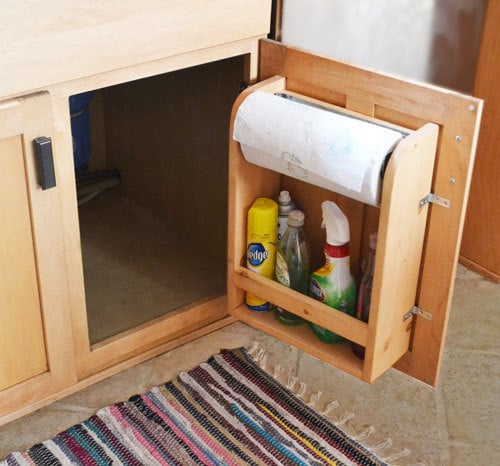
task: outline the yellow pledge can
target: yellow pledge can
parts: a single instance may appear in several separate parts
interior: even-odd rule
[[[271,279],[274,278],[277,237],[278,219],[278,204],[274,200],[267,198],[257,198],[249,210],[247,221],[247,268],[252,271]],[[258,297],[250,293],[246,293],[246,304],[249,309],[257,311],[267,311],[271,309],[273,305],[269,302]]]

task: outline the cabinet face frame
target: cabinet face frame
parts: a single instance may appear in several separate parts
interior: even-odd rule
[[[91,346],[88,331],[82,259],[73,160],[68,154],[72,154],[71,126],[68,96],[82,92],[98,89],[140,79],[237,56],[244,56],[243,75],[248,82],[255,81],[257,74],[259,37],[218,46],[205,50],[196,50],[190,53],[111,72],[104,73],[82,80],[60,84],[52,89],[54,119],[56,124],[55,141],[61,152],[67,155],[56,160],[56,171],[62,174],[60,182],[66,261],[66,268],[68,275],[70,305],[74,344],[75,361],[79,381],[100,373],[108,373],[114,367],[126,368],[162,352],[203,335],[235,321],[233,317],[228,316],[225,296],[213,299],[203,300],[195,305],[188,305],[95,344]]]
[[[43,4],[35,0],[22,0],[3,7],[3,26],[0,32],[0,42],[2,50],[0,94],[9,97],[56,85],[133,67],[138,64],[160,62],[165,57],[178,57],[182,60],[193,51],[205,52],[223,45],[234,44],[241,40],[261,37],[268,32],[271,7],[271,0],[213,0],[207,3],[196,0],[173,1],[149,0],[145,2],[108,0],[105,4],[99,6],[83,3],[64,3],[54,0],[46,0]]]
[[[432,184],[432,192],[451,201],[450,209],[431,204],[426,234],[416,305],[432,314],[431,321],[417,316],[414,320],[410,349],[395,366],[403,371],[433,386],[437,384],[439,371],[452,295],[467,200],[483,104],[482,100],[435,86],[422,84],[363,69],[312,54],[268,40],[261,40],[259,70],[261,80],[278,75],[286,78],[287,89],[372,117],[412,129],[416,129],[430,122],[439,126],[438,144]]]
[[[22,158],[19,162],[24,168],[24,175],[18,171],[15,182],[23,184],[26,191],[26,213],[29,217],[32,242],[34,291],[38,295],[35,304],[40,314],[32,317],[39,320],[39,336],[38,345],[34,334],[32,348],[26,343],[20,351],[35,351],[43,353],[45,362],[37,375],[28,378],[0,391],[0,423],[12,412],[26,405],[45,398],[74,383],[76,379],[72,353],[72,339],[69,314],[69,304],[64,263],[64,256],[58,186],[45,190],[40,187],[38,179],[39,171],[35,157],[33,139],[40,136],[53,137],[54,133],[50,97],[48,93],[41,93],[0,103],[0,139],[16,138],[19,151],[16,155]],[[58,158],[58,152],[54,150],[54,158]],[[1,228],[10,228],[8,223]],[[20,262],[28,257],[19,257]],[[24,263],[20,263],[19,267],[24,267]],[[25,308],[18,311],[25,312]]]

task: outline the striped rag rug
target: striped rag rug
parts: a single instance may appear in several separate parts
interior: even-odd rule
[[[34,465],[181,465],[385,465],[385,462],[372,453],[262,369],[244,348],[223,351],[190,371],[180,373],[177,378],[142,395],[135,395],[127,401],[101,409],[86,421],[58,434],[55,438],[33,446],[24,453],[14,452],[1,462],[1,466]]]

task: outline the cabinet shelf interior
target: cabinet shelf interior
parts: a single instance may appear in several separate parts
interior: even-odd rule
[[[89,173],[118,170],[120,178],[120,184],[107,189],[79,207],[80,228],[87,312],[90,342],[94,344],[184,306],[224,294],[226,290],[227,168],[227,139],[231,105],[238,93],[243,74],[243,58],[237,57],[94,91],[90,107],[92,153],[88,166]]]

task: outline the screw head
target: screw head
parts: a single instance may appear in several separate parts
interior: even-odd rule
[[[462,141],[462,137],[459,135],[458,134],[455,138],[455,139],[457,142],[461,142]]]
[[[475,106],[472,104],[471,103],[468,107],[469,111],[471,111],[471,112],[475,110]]]
[[[450,178],[449,180],[450,184],[454,184],[456,181],[456,179],[454,178]]]

